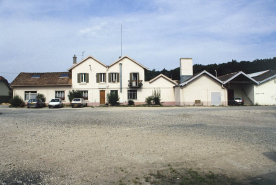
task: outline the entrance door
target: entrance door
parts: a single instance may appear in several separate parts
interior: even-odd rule
[[[100,90],[100,104],[105,104],[105,90]]]
[[[211,95],[211,104],[217,106],[219,106],[221,103],[221,92],[212,92]]]

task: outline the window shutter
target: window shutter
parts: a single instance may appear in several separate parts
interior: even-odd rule
[[[96,76],[96,82],[99,83],[99,73],[97,73]]]
[[[89,73],[86,73],[86,83],[89,83]]]
[[[108,73],[108,81],[110,84],[111,80],[111,73]]]
[[[131,83],[132,81],[132,73],[130,73],[130,79],[129,77]]]
[[[119,73],[115,74],[117,75],[117,82],[119,82],[119,77],[120,79]]]
[[[80,73],[78,73],[77,76],[77,82],[80,83]]]
[[[137,81],[139,84],[139,73],[137,73]]]
[[[105,84],[106,82],[106,73],[103,74],[104,80]]]

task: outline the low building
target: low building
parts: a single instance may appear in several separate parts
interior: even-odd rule
[[[10,98],[10,87],[8,82],[4,77],[0,76],[0,104],[3,103],[8,103]]]
[[[228,105],[228,101],[235,97],[239,97],[243,99],[245,105],[276,105],[276,71],[268,70],[250,74],[246,74],[241,71],[221,76],[217,78],[205,70],[197,74],[193,74],[193,63],[192,58],[180,58],[180,83],[161,74],[149,81],[145,81],[145,72],[149,69],[144,66],[133,59],[127,56],[122,57],[109,65],[103,63],[91,56],[89,56],[77,63],[77,57],[73,56],[73,65],[65,72],[31,73],[20,73],[11,84],[13,90],[13,94],[21,96],[26,103],[30,98],[35,98],[37,94],[45,94],[47,104],[52,98],[61,98],[64,104],[70,104],[68,96],[69,92],[73,90],[80,91],[88,106],[99,106],[107,103],[107,94],[112,92],[118,94],[120,104],[128,104],[128,100],[133,100],[137,106],[139,104],[144,104],[147,97],[152,95],[153,91],[157,90],[161,92],[161,102],[163,105],[178,106],[196,105],[211,106],[224,106]]]

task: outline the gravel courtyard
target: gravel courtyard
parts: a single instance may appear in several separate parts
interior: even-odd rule
[[[0,105],[0,184],[85,184],[129,184],[134,183],[133,178],[143,184],[149,184],[143,177],[149,174],[168,169],[168,165],[177,170],[187,169],[191,168],[201,173],[206,173],[210,171],[216,174],[221,174],[234,179],[238,182],[260,184],[276,184],[276,107],[270,106],[200,107],[137,107],[69,108],[54,109],[42,108],[38,109],[16,108],[9,108]]]

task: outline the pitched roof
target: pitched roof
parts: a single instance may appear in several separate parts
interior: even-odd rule
[[[13,81],[11,84],[11,87],[22,86],[71,86],[72,83],[71,74],[70,72],[59,72],[39,73],[27,73],[21,72]],[[65,75],[63,74],[68,74],[68,77],[61,77],[61,75]],[[37,77],[32,77],[35,75]]]
[[[87,60],[91,58],[92,59],[94,60],[105,67],[108,67],[106,65],[93,57],[93,56],[90,55],[78,63],[73,65],[72,67],[67,70],[69,71],[81,64]]]
[[[262,83],[267,81],[271,79],[276,77],[276,70],[269,70],[265,72],[260,74],[261,75],[255,76],[252,78],[254,79],[260,83]]]
[[[143,68],[147,70],[149,69],[147,68],[133,59],[132,59],[129,57],[125,55],[126,56],[124,56],[120,58],[116,61],[109,65],[109,67],[110,67],[121,61],[126,58],[130,60],[138,65]]]
[[[249,74],[246,74],[251,77],[255,77],[260,75],[269,71],[270,70],[264,70],[266,71],[261,71]]]
[[[149,81],[149,83],[151,83],[160,78],[164,78],[170,82],[174,84],[176,84],[178,83],[173,80],[162,74],[159,74],[159,75]]]
[[[218,77],[219,80],[223,81],[223,84],[225,84],[229,82],[239,76],[242,75],[244,76],[255,83],[258,84],[258,82],[254,79],[249,76],[243,72],[241,71],[237,72],[236,72],[228,74]]]
[[[215,80],[222,84],[223,82],[211,74],[205,70],[201,72],[197,74],[196,74],[192,77],[178,85],[180,86],[184,86],[196,79],[202,75],[205,74],[209,76]]]

